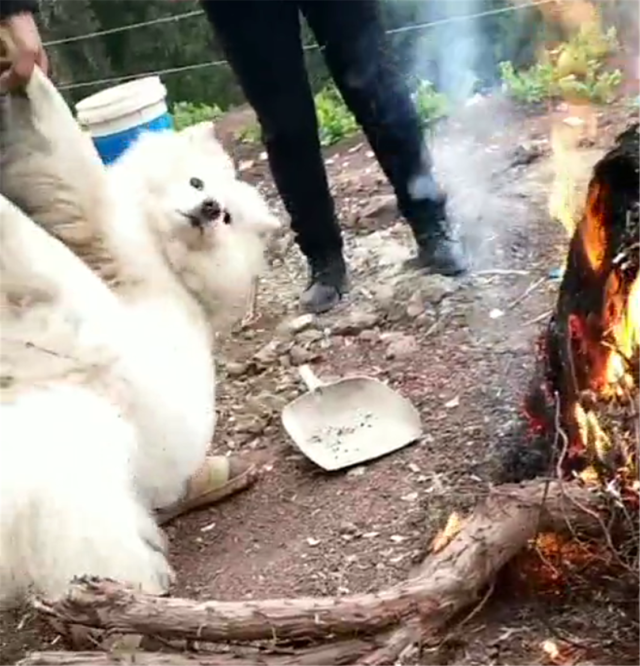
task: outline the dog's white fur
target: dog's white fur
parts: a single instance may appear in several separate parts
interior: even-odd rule
[[[54,86],[37,69],[27,87],[27,100],[13,100],[2,116],[3,181],[0,189],[21,208],[0,197],[0,276],[3,396],[0,412],[0,601],[15,601],[31,588],[48,595],[62,595],[73,576],[87,574],[114,578],[156,593],[166,589],[172,574],[164,553],[163,538],[151,513],[180,499],[189,478],[202,463],[215,429],[215,381],[212,351],[212,322],[237,306],[240,313],[254,278],[261,271],[264,236],[279,226],[255,189],[237,180],[231,163],[211,134],[209,142],[202,127],[183,134],[144,135],[119,162],[105,170]],[[185,215],[198,208],[205,198],[214,198],[231,217],[228,225],[221,218],[196,229]],[[115,266],[109,285],[87,266],[98,256]],[[202,179],[202,188],[193,187],[192,178]]]

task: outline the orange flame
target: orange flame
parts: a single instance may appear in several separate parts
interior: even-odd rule
[[[623,383],[627,389],[632,388],[632,379],[627,371],[628,363],[638,351],[640,344],[640,277],[638,277],[631,286],[626,305],[617,322],[613,325],[612,336],[615,342],[614,348],[609,357],[606,372],[606,378],[609,385],[619,386]]]

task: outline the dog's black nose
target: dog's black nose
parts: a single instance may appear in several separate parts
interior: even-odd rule
[[[222,211],[220,204],[216,200],[209,198],[203,201],[201,205],[201,215],[205,220],[212,221],[219,217]]]

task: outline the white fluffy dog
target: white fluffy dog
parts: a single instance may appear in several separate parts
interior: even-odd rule
[[[237,180],[227,156],[204,126],[183,134],[150,134],[142,137],[118,163],[106,170],[54,86],[36,69],[23,97],[5,98],[0,136],[3,174],[0,203],[0,243],[2,387],[0,454],[0,601],[15,601],[31,589],[52,596],[62,594],[73,576],[86,574],[115,578],[154,593],[166,590],[172,576],[153,511],[180,501],[188,481],[203,462],[213,434],[215,422],[215,379],[212,352],[212,322],[236,310],[241,313],[254,278],[261,272],[264,236],[280,225],[255,189]]]

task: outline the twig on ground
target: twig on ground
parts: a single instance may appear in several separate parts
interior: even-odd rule
[[[475,276],[485,276],[502,275],[506,276],[509,275],[513,275],[524,276],[529,275],[529,271],[524,270],[512,269],[501,269],[498,268],[494,269],[489,269],[476,271],[472,274]]]
[[[569,438],[560,424],[561,409],[560,406],[560,397],[556,391],[555,398],[555,414],[554,418],[555,422],[555,433],[554,450],[558,450],[557,444],[558,442],[558,438],[561,438],[563,445],[558,458],[555,471],[557,479],[561,481],[563,478],[563,466],[569,446]]]
[[[525,300],[531,293],[548,279],[545,277],[541,277],[530,284],[524,292],[510,304],[505,308],[508,310],[512,310]]]
[[[526,327],[538,323],[549,318],[553,313],[553,309],[550,309],[535,317],[531,319],[525,321],[521,326]]]
[[[444,638],[438,643],[437,649],[438,649],[450,641],[461,628],[479,614],[493,594],[495,587],[495,577],[488,587],[486,592],[482,598],[471,610],[465,617],[460,620],[452,630],[446,634]]]
[[[447,314],[443,314],[426,330],[424,334],[423,339],[428,337],[437,331],[438,328],[446,322],[448,318]]]

